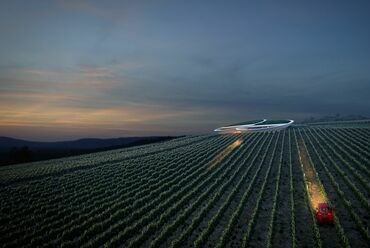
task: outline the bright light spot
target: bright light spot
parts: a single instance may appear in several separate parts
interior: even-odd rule
[[[304,172],[304,176],[306,183],[307,190],[309,194],[309,198],[311,206],[314,210],[318,205],[320,203],[327,203],[327,200],[320,186],[320,184],[316,174],[314,168],[310,162],[307,152],[304,146],[300,140],[299,145],[299,150],[301,158],[301,164]]]
[[[208,169],[212,169],[216,166],[232,151],[237,147],[241,145],[243,141],[243,139],[239,139],[237,140],[228,146],[217,155],[216,156],[209,164],[209,165]]]
[[[317,207],[319,203],[326,203],[327,201],[327,200],[324,195],[321,191],[319,185],[316,185],[318,184],[308,182],[307,185],[308,193],[309,191],[310,200],[312,208],[316,208]]]

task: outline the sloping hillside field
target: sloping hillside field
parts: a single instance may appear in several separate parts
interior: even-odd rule
[[[293,127],[277,132],[193,136],[181,138],[161,143],[61,159],[12,166],[0,167],[0,247],[103,247],[312,247],[369,247],[370,241],[369,229],[370,221],[370,128],[365,125],[345,127],[323,125],[319,126]],[[335,214],[334,225],[319,225],[315,218],[315,206],[322,200],[331,205]]]

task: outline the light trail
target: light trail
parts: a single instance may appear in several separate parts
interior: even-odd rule
[[[229,145],[223,150],[218,154],[216,156],[209,164],[208,169],[212,169],[218,165],[222,160],[236,148],[242,144],[244,139],[240,138],[234,142],[233,143]]]
[[[302,169],[303,167],[305,181],[308,193],[309,193],[309,198],[311,206],[314,210],[318,205],[320,203],[325,203],[329,202],[325,195],[321,186],[315,170],[310,160],[306,149],[304,145],[302,140],[301,139],[298,141],[298,145],[301,163]]]

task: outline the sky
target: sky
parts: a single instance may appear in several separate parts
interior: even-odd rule
[[[283,118],[299,120],[311,117],[340,113],[370,115],[370,2],[366,1],[199,1],[160,1],[87,1],[82,0],[38,1],[2,0],[0,13],[0,135],[35,140],[63,140],[87,137],[99,137],[103,138],[129,136],[197,134],[210,132],[216,127],[246,120],[265,118]]]

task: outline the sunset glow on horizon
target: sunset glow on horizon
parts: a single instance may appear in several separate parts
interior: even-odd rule
[[[369,115],[370,69],[370,32],[366,24],[370,22],[370,4],[361,1],[357,4],[314,1],[303,3],[288,1],[282,4],[271,1],[238,1],[231,3],[220,1],[91,1],[82,0],[38,1],[9,1],[5,0],[0,11],[0,31],[2,35],[0,49],[0,136],[5,136],[35,140],[61,140],[88,137],[115,137],[124,136],[197,134],[211,132],[216,127],[230,123],[262,118],[299,120],[314,116],[341,114]]]

